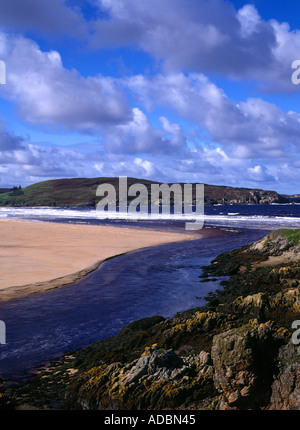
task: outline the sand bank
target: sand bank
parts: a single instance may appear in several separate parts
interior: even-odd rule
[[[191,240],[203,235],[203,231],[194,234],[165,232],[143,229],[107,226],[96,226],[77,224],[65,224],[36,222],[13,220],[0,220],[0,260],[1,264],[0,277],[0,302],[27,295],[41,292],[74,282],[97,268],[106,259],[131,251],[161,244],[186,240]]]

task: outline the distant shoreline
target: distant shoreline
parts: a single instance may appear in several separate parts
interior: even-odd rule
[[[115,189],[118,196],[122,187],[120,187],[120,177],[96,177],[92,178],[64,178],[44,181],[30,185],[24,188],[20,187],[14,187],[9,191],[0,193],[0,206],[5,207],[34,207],[41,206],[64,207],[81,207],[86,206],[95,207],[99,201],[99,197],[96,192],[99,185],[108,184],[112,185]],[[275,191],[255,188],[234,187],[223,185],[214,185],[204,184],[205,189],[204,196],[204,203],[209,205],[216,204],[256,204],[287,203],[293,201],[299,201],[298,195],[282,195]],[[150,197],[152,186],[164,184],[162,182],[128,177],[127,190],[129,190],[132,185],[137,184],[147,188],[149,204],[152,202]],[[133,200],[137,197],[130,194],[130,198],[128,202]],[[192,197],[194,201],[196,197],[194,189]],[[178,181],[176,184],[181,186],[184,184]],[[195,188],[196,184],[190,183]]]

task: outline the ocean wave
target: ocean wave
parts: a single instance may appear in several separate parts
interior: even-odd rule
[[[209,225],[226,226],[244,227],[273,229],[276,228],[300,228],[300,217],[280,216],[274,216],[252,215],[232,216],[228,215],[205,215],[205,223]]]
[[[152,222],[159,221],[189,221],[202,220],[202,216],[196,213],[190,214],[153,214],[134,212],[135,213],[113,212],[102,212],[98,211],[94,208],[57,208],[45,207],[31,208],[33,207],[19,208],[0,208],[0,218],[49,221],[62,220],[70,220],[70,222],[79,222],[83,223],[102,221],[110,221],[114,222],[123,221],[133,222],[144,221]],[[235,227],[263,228],[270,229],[285,227],[290,228],[300,228],[300,215],[291,214],[279,215],[274,212],[273,214],[242,214],[239,212],[222,212],[218,214],[205,214],[204,219],[205,225],[209,225]]]

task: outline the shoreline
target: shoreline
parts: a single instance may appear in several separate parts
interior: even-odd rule
[[[170,319],[157,316],[139,319],[125,326],[117,335],[95,342],[89,346],[73,351],[68,351],[61,359],[47,363],[37,371],[35,378],[19,388],[5,391],[4,400],[16,410],[29,409],[93,410],[147,410],[153,411],[165,409],[176,410],[286,410],[299,409],[299,392],[297,384],[300,367],[297,346],[291,342],[291,321],[299,315],[299,281],[295,284],[295,273],[300,271],[299,259],[290,260],[288,268],[281,264],[252,268],[255,262],[266,261],[273,252],[254,253],[250,243],[218,256],[209,266],[204,266],[206,278],[227,274],[229,278],[223,291],[217,291],[205,306],[185,311]],[[242,275],[239,269],[246,264],[246,270]],[[278,243],[273,246],[275,251],[280,247]],[[57,406],[50,405],[54,398]],[[295,294],[291,295],[291,287]]]
[[[109,259],[131,252],[154,246],[175,242],[199,239],[219,235],[219,229],[202,229],[194,233],[164,232],[145,228],[123,227],[66,223],[33,222],[29,221],[0,219],[0,233],[3,245],[0,245],[0,258],[4,261],[0,278],[0,303],[34,294],[42,293],[46,291],[68,285],[80,280],[90,273],[99,268],[101,264]]]

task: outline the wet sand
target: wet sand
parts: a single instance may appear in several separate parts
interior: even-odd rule
[[[192,234],[188,233],[180,233],[164,232],[155,230],[108,226],[102,226],[23,221],[15,220],[0,220],[0,260],[1,264],[0,279],[0,302],[55,288],[75,282],[97,268],[104,261],[109,258],[135,250],[162,244],[187,240],[191,240],[211,234],[201,230]]]

